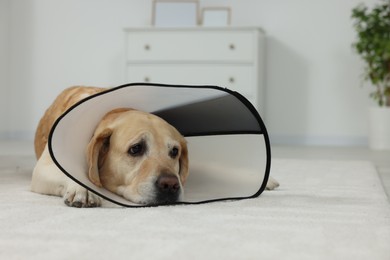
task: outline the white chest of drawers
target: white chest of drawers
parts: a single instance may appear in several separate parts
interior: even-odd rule
[[[229,27],[227,28],[185,28],[181,29],[175,28],[126,28],[126,69],[125,73],[127,82],[149,82],[169,84],[200,85],[215,85],[237,91],[244,95],[257,109],[264,116],[264,60],[265,36],[260,28],[243,28]]]

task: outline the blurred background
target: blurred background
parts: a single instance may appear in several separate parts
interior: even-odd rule
[[[261,27],[266,33],[265,69],[265,112],[264,116],[272,144],[293,145],[360,146],[367,146],[368,126],[368,108],[371,104],[368,94],[370,90],[363,81],[363,63],[350,46],[356,38],[350,11],[362,0],[224,0],[199,0],[200,7],[222,6],[231,8],[231,27]],[[32,140],[37,123],[45,110],[60,91],[69,86],[80,85],[111,87],[127,83],[125,72],[125,28],[149,27],[152,23],[153,7],[152,0],[13,0],[0,0],[0,140]],[[378,1],[364,0],[370,6]]]

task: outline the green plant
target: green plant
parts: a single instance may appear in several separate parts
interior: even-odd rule
[[[352,46],[357,53],[362,57],[366,64],[365,73],[365,79],[370,81],[375,86],[375,90],[369,95],[378,102],[379,106],[390,106],[390,0],[383,0],[382,2],[374,6],[370,11],[366,5],[361,4],[354,8],[351,16],[354,21],[354,27],[357,33],[357,41]]]

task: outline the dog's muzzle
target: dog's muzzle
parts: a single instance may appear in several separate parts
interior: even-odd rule
[[[172,174],[163,174],[158,177],[158,178],[155,184],[156,188],[156,200],[157,204],[170,204],[178,201],[181,192],[180,183],[177,177]]]

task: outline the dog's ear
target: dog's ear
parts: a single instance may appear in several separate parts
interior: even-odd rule
[[[90,181],[99,187],[102,187],[101,181],[100,179],[99,170],[102,166],[109,150],[110,142],[110,138],[112,134],[112,129],[105,129],[95,134],[88,145],[87,157],[88,165],[88,174]]]
[[[127,108],[119,108],[111,111],[106,114],[102,119],[97,127],[93,137],[88,145],[87,151],[88,171],[88,175],[91,182],[100,187],[103,187],[100,179],[99,170],[102,166],[109,150],[110,144],[110,138],[112,134],[113,123],[115,119],[123,113],[132,110]]]
[[[184,138],[180,141],[181,149],[181,154],[179,160],[180,169],[179,174],[181,181],[182,184],[184,185],[189,174],[189,166],[188,151],[187,144]]]

